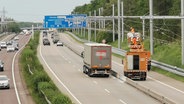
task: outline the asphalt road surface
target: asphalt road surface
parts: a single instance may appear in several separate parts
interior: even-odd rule
[[[20,74],[19,66],[18,61],[20,53],[19,51],[11,52],[9,52],[7,53],[6,49],[2,49],[0,52],[0,61],[1,59],[4,63],[4,71],[2,72],[0,72],[0,75],[7,75],[10,80],[10,89],[0,89],[0,104],[34,104],[34,103],[28,92],[25,84]],[[17,40],[19,44],[19,49],[21,52],[21,49],[28,41],[30,37],[31,36],[19,35],[19,40]],[[5,38],[0,41],[7,41],[12,39],[15,35],[7,35],[2,37]]]
[[[111,76],[109,78],[99,77],[89,77],[82,72],[83,62],[82,58],[66,47],[61,47],[54,45],[56,44],[51,44],[51,46],[43,46],[42,43],[42,38],[40,41],[40,45],[38,49],[38,55],[41,62],[44,66],[46,71],[55,83],[59,88],[59,89],[70,97],[74,103],[79,104],[160,104],[160,102],[140,91],[129,85],[123,81]],[[49,37],[49,38],[51,42],[50,35]]]
[[[150,89],[150,90],[154,91],[160,95],[165,97],[169,99],[177,104],[183,104],[184,100],[184,85],[183,83],[168,77],[162,75],[152,71],[151,71],[149,72],[148,73],[148,77],[146,81],[135,81],[139,84],[145,87]],[[80,44],[74,40],[68,35],[67,34],[61,33],[61,38],[65,43],[70,45],[73,49],[79,51],[83,51],[83,45]],[[112,65],[112,69],[117,72],[118,72],[119,76],[123,78],[123,65],[121,63],[121,59],[116,57],[113,57]]]

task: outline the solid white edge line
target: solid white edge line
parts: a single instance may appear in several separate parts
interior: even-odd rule
[[[164,83],[153,78],[148,76],[148,78],[149,78],[163,85],[175,90],[179,92],[184,94],[184,92],[176,88]]]
[[[21,104],[20,97],[18,93],[17,84],[16,86],[15,77],[14,69],[15,59],[17,55],[25,46],[24,44],[15,54],[13,58],[12,65],[12,74],[13,82],[15,89],[16,96],[18,101],[18,104]],[[27,42],[26,45],[28,42],[27,40]],[[30,40],[30,39],[29,38],[29,40]]]
[[[48,68],[49,70],[55,77],[59,82],[70,94],[79,104],[82,104],[74,95],[67,87],[57,76],[52,70],[47,63],[43,57],[42,53],[41,52],[41,45],[39,46],[40,48],[40,54],[42,59]]]

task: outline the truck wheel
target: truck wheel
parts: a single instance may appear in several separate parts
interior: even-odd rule
[[[83,65],[83,73],[87,74],[86,73],[86,67],[87,66]]]
[[[109,77],[109,74],[106,74],[105,77]]]
[[[144,77],[143,79],[145,82],[146,78],[146,77]]]
[[[91,70],[89,68],[87,73],[89,77],[92,77],[91,72]]]
[[[128,77],[127,76],[127,73],[125,72],[124,71],[124,76]]]

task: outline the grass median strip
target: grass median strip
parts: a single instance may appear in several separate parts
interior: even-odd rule
[[[34,35],[34,41],[32,38],[26,46],[24,50],[22,51],[20,59],[21,70],[23,74],[28,89],[34,100],[36,104],[46,104],[48,103],[47,98],[52,104],[72,104],[72,102],[69,97],[65,95],[61,92],[59,90],[54,84],[53,81],[52,81],[44,70],[43,66],[42,66],[37,57],[37,47],[39,43],[39,36],[40,32],[38,31],[36,31]],[[32,75],[29,70],[30,67],[31,71],[34,73]],[[29,69],[28,67],[28,64],[29,65]],[[45,99],[46,97],[47,99]]]

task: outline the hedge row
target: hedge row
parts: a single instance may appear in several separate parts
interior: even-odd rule
[[[22,52],[20,60],[21,65],[21,69],[25,80],[30,93],[37,104],[46,104],[47,102],[45,98],[45,97],[46,96],[51,103],[54,104],[72,104],[72,102],[69,98],[59,91],[57,87],[54,84],[47,74],[44,70],[43,66],[40,63],[36,55],[37,53],[37,47],[39,43],[39,36],[40,32],[38,30],[34,35],[34,39],[31,39]],[[32,70],[33,74],[30,73],[29,68]],[[45,94],[45,96],[43,95]],[[28,66],[29,64],[29,67]]]

